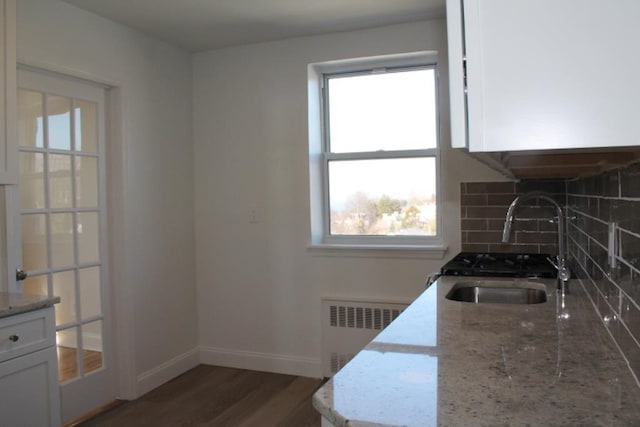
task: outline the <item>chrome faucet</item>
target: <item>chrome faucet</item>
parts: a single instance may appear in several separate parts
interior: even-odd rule
[[[533,191],[519,196],[514,199],[507,210],[503,231],[502,242],[507,244],[510,239],[511,229],[516,210],[520,204],[527,200],[536,198],[544,200],[550,203],[556,208],[558,228],[558,253],[556,261],[549,259],[558,272],[558,288],[564,293],[568,292],[568,287],[567,283],[570,278],[571,274],[567,266],[567,257],[565,241],[565,216],[561,207],[557,202],[546,193],[537,191]]]

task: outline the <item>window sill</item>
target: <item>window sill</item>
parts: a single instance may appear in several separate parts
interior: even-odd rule
[[[448,247],[445,245],[380,245],[348,244],[330,244],[323,243],[319,244],[311,244],[307,246],[307,250],[314,256],[339,257],[387,258],[401,258],[428,259],[439,260],[443,259]]]

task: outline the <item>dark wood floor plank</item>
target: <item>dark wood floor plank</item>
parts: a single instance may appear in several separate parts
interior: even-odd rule
[[[161,408],[161,404],[151,402],[137,401],[135,405],[130,404],[126,404],[115,410],[98,416],[81,424],[82,427],[95,427],[118,426],[130,425],[131,426],[140,426],[151,425],[158,420],[156,415]]]
[[[264,378],[256,377],[257,382],[253,382],[243,391],[244,396],[238,398],[234,403],[230,405],[221,413],[214,417],[210,416],[210,411],[204,410],[202,416],[199,420],[206,426],[213,427],[237,425],[253,411],[254,411],[267,401],[274,395],[285,389],[296,377],[283,375],[269,374],[269,376]]]
[[[296,407],[285,416],[282,420],[278,422],[277,427],[287,427],[291,426],[300,427],[318,427],[320,424],[320,418],[318,413],[312,405],[310,404],[314,389],[305,398],[300,401]]]
[[[253,374],[248,371],[232,370],[230,375],[225,375],[221,377],[217,375],[212,375],[196,379],[192,387],[186,386],[174,395],[172,399],[163,402],[163,406],[160,412],[162,425],[172,426],[176,425],[187,426],[198,425],[203,412],[209,417],[223,413],[228,407],[232,405],[251,387]]]
[[[311,397],[322,381],[317,379],[270,373],[204,365],[200,365],[134,401],[128,402],[80,425],[84,427],[104,427],[151,426],[155,427],[198,426],[220,427],[224,426],[293,427],[320,427],[320,415],[312,408]]]
[[[244,427],[277,426],[282,419],[286,418],[289,413],[296,408],[301,399],[308,399],[314,389],[320,385],[321,380],[317,379],[301,377],[297,377],[292,383],[279,393],[274,395],[263,405],[252,413],[238,425]]]
[[[199,365],[174,379],[142,396],[141,400],[163,403],[175,402],[177,395],[181,398],[187,398],[192,394],[197,395],[201,394],[204,390],[212,385],[216,385],[221,388],[230,381],[234,381],[235,377],[243,373],[239,370],[230,368]]]

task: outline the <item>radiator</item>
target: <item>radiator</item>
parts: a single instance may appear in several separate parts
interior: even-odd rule
[[[323,376],[330,377],[345,365],[367,344],[383,329],[391,323],[409,305],[407,303],[372,301],[360,301],[341,299],[332,299],[324,298],[322,302],[322,360]]]

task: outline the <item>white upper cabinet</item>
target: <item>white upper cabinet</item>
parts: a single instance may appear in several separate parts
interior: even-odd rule
[[[447,0],[447,19],[449,36],[452,146],[478,152],[633,146],[640,143],[640,0]],[[463,61],[466,57],[466,82]]]
[[[16,95],[17,91],[16,80],[16,0],[0,0],[0,184],[17,184],[17,108]]]

